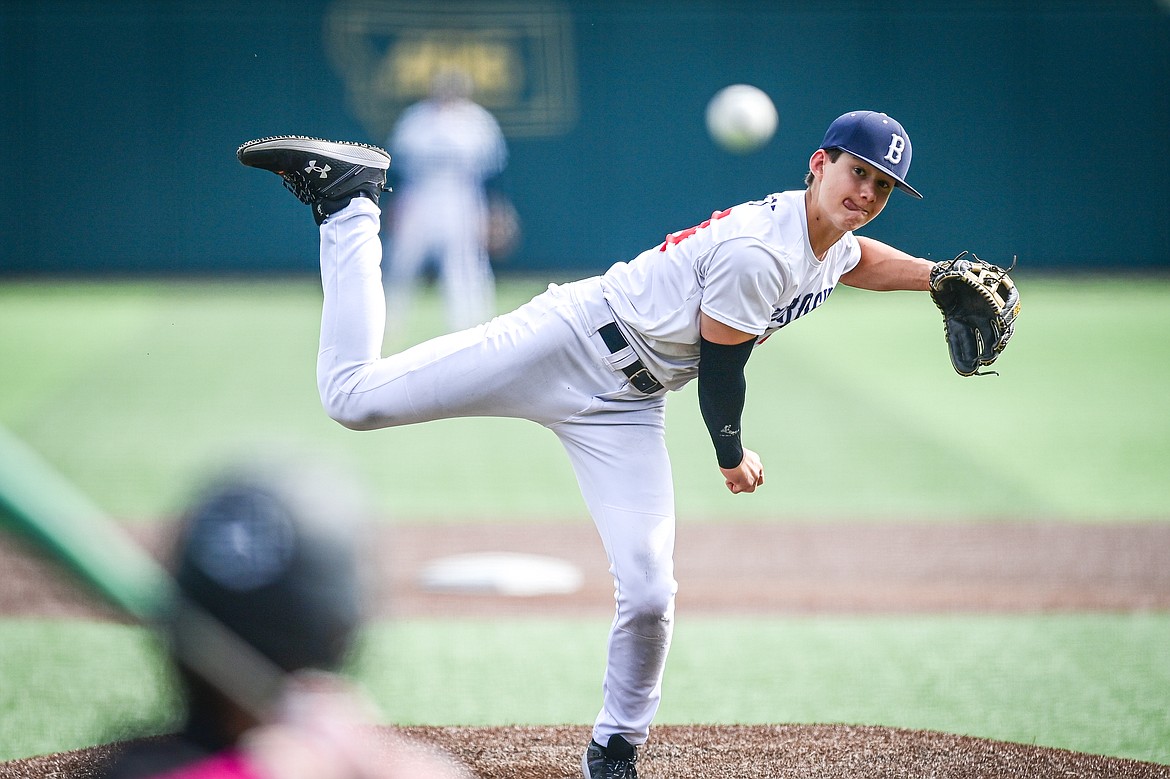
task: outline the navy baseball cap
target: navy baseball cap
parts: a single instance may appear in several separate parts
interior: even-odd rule
[[[923,196],[905,181],[911,163],[912,151],[911,140],[899,122],[883,113],[872,111],[854,111],[842,115],[832,122],[825,135],[820,149],[841,149],[879,169],[893,178],[898,186],[920,200]]]

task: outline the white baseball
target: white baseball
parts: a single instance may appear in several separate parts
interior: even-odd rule
[[[738,154],[746,154],[757,150],[769,142],[777,129],[779,117],[773,101],[766,93],[754,86],[746,84],[733,84],[722,89],[714,95],[707,105],[706,114],[707,129],[715,143],[727,151]]]

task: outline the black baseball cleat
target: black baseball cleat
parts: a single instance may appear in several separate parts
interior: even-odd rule
[[[582,758],[582,768],[584,779],[637,779],[636,761],[637,759],[636,748],[620,735],[612,735],[604,748],[592,739]]]
[[[319,226],[326,217],[342,209],[356,196],[363,196],[377,203],[381,192],[385,191],[386,173],[391,161],[390,154],[378,147],[358,142],[332,141],[305,136],[286,135],[262,138],[245,143],[238,148],[237,157],[242,164],[270,171],[282,177],[285,187],[302,202],[312,207],[315,220]]]

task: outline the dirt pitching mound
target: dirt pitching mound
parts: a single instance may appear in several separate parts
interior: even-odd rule
[[[659,726],[639,757],[639,774],[646,779],[920,779],[927,776],[954,779],[1047,779],[1055,777],[1093,777],[1125,779],[1170,779],[1170,766],[933,732],[843,725],[777,726]],[[460,760],[480,779],[580,779],[580,755],[590,732],[586,726],[564,727],[450,728],[414,727],[395,730],[431,744]],[[101,769],[126,744],[114,744],[53,755],[0,763],[0,779],[88,779],[98,776]]]

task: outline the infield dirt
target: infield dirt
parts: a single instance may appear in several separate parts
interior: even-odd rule
[[[680,613],[750,614],[1125,611],[1170,609],[1170,525],[1163,523],[1085,524],[988,522],[964,524],[831,524],[784,521],[772,523],[681,523],[676,556]],[[806,777],[955,777],[1170,777],[1170,766],[932,732],[873,727],[783,724],[764,726],[658,726],[639,758],[644,779],[738,779]],[[543,613],[573,615],[610,613],[612,592],[601,547],[589,521],[573,524],[400,525],[388,528],[375,540],[379,558],[376,617],[431,615]],[[484,779],[551,779],[576,777],[587,726],[467,728],[406,728],[400,730],[449,751]],[[481,551],[521,551],[563,558],[577,565],[585,575],[583,587],[574,594],[525,598],[521,608],[514,598],[430,593],[417,586],[418,575],[428,561],[447,555]],[[98,619],[120,619],[5,538],[0,546],[0,615],[44,615]],[[120,745],[0,763],[0,777],[91,777]],[[169,541],[156,525],[133,530],[146,547],[161,553]]]

